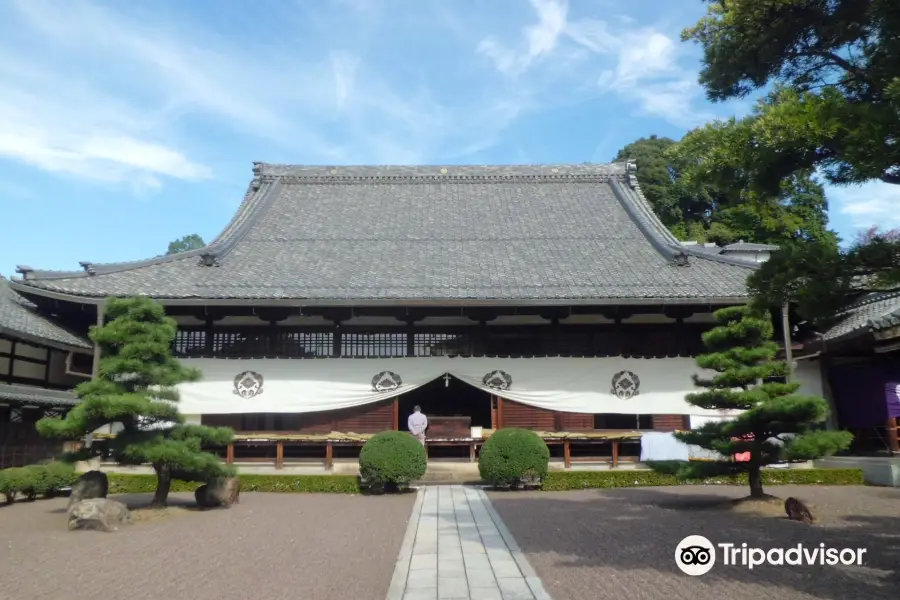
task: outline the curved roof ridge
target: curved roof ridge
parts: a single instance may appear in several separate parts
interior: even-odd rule
[[[256,162],[253,169],[255,177],[266,179],[274,178],[343,181],[366,180],[388,180],[445,179],[449,181],[470,180],[505,180],[521,178],[538,178],[563,179],[601,177],[606,178],[625,174],[626,167],[624,163],[479,165],[380,165],[312,166]]]
[[[644,195],[635,178],[633,188],[630,183],[619,179],[610,179],[610,185],[619,198],[625,210],[629,212],[642,231],[662,255],[674,261],[678,255],[694,257],[709,261],[738,266],[754,270],[758,269],[760,264],[749,260],[728,256],[711,254],[697,248],[683,245],[662,222],[656,214],[649,201]]]
[[[202,248],[171,254],[162,255],[146,259],[113,263],[91,263],[91,271],[30,270],[27,277],[12,279],[16,281],[28,281],[34,279],[48,280],[81,278],[138,269],[161,264],[189,259],[211,254],[221,257],[228,253],[247,233],[272,197],[276,195],[281,186],[279,182],[262,182],[254,178],[243,201],[230,221],[214,240]]]

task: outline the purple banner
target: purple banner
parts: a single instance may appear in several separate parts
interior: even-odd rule
[[[885,386],[885,394],[887,409],[887,416],[890,418],[900,418],[900,382],[888,382]]]
[[[900,362],[893,359],[831,366],[828,373],[840,425],[847,428],[883,427],[892,412],[895,416],[900,416],[896,411],[900,411],[897,398],[886,393],[891,382],[900,382]],[[893,383],[893,391],[895,395],[897,383]]]

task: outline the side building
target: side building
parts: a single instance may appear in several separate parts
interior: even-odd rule
[[[228,451],[229,459],[289,460],[303,455],[303,444],[326,444],[328,460],[343,447],[360,444],[360,436],[387,429],[403,429],[412,407],[419,404],[431,419],[430,448],[462,446],[474,457],[482,431],[511,425],[541,431],[570,462],[579,452],[608,454],[615,463],[626,442],[638,443],[643,430],[671,431],[726,414],[695,409],[684,402],[713,310],[747,301],[746,278],[759,263],[682,245],[652,213],[629,164],[519,166],[378,167],[301,167],[257,163],[244,201],[222,233],[204,249],[130,263],[82,264],[82,272],[47,272],[21,266],[13,287],[24,297],[65,322],[90,312],[102,323],[102,303],[107,296],[148,295],[160,301],[180,325],[175,353],[203,373],[203,381],[183,386],[181,408],[193,421],[234,427],[243,441]]]
[[[50,314],[42,314],[36,306],[10,289],[9,281],[0,275],[0,468],[26,465],[57,455],[61,449],[61,443],[39,438],[33,425],[42,416],[63,414],[76,404],[76,399],[72,389],[79,383],[91,378],[92,347],[85,337],[56,324]]]

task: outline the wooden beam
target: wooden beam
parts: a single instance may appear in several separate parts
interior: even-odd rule
[[[101,355],[101,350],[99,344],[95,343],[94,348],[92,371],[92,378],[96,379],[99,375]],[[105,313],[105,303],[97,304],[97,309],[96,324],[98,328],[103,326]]]
[[[393,400],[393,430],[399,431],[400,420],[399,417],[399,397],[395,396]]]

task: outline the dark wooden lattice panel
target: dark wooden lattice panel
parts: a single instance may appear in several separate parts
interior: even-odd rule
[[[527,405],[504,399],[501,400],[502,427],[516,427],[541,431],[553,431],[556,427],[556,412]]]
[[[191,356],[204,355],[206,348],[206,334],[205,330],[199,329],[179,329],[176,333],[172,348],[174,356]]]
[[[652,420],[653,429],[659,431],[667,431],[684,430],[689,428],[688,417],[687,415],[678,414],[676,415],[653,415]]]
[[[314,332],[285,332],[279,331],[273,335],[271,354],[278,357],[305,358],[329,357],[333,355],[334,347],[334,338],[333,333],[324,331]]]
[[[407,336],[405,332],[352,333],[344,332],[341,336],[341,356],[358,358],[373,357],[401,357],[407,355]]]
[[[559,431],[566,431],[594,430],[594,414],[582,413],[559,412]]]
[[[474,335],[470,333],[416,332],[413,338],[414,355],[418,357],[437,356],[472,356],[475,351]]]
[[[255,330],[246,332],[240,331],[218,331],[213,334],[212,353],[218,356],[249,357],[267,356],[270,350],[268,337],[265,332]]]

